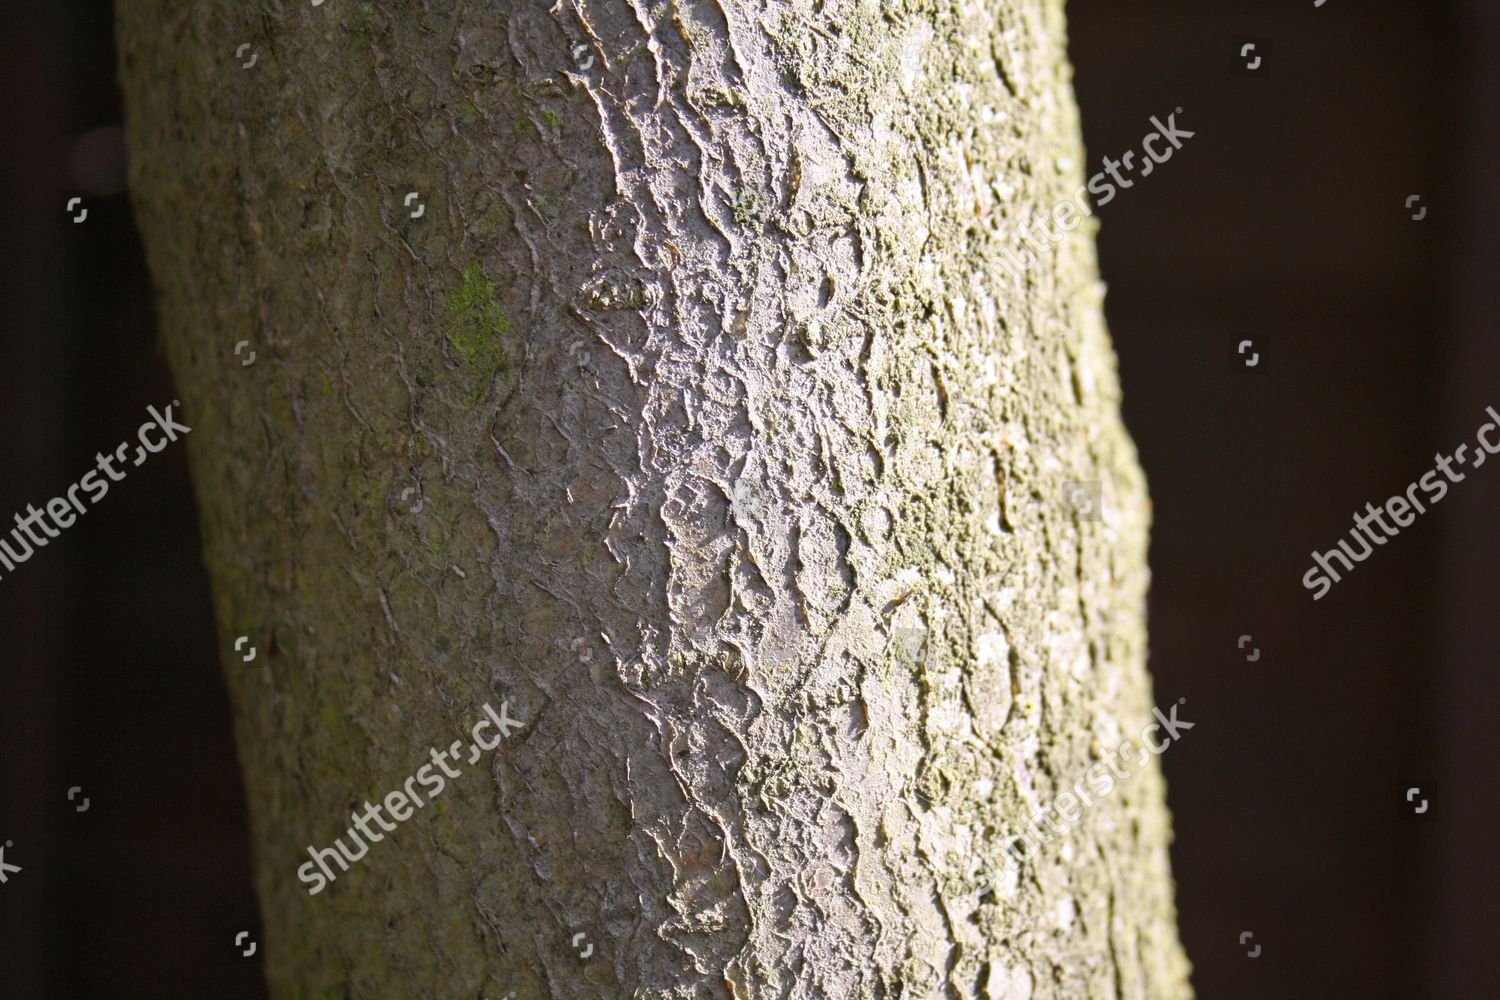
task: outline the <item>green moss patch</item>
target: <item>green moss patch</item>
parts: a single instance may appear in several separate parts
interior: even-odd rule
[[[480,392],[506,366],[504,336],[513,325],[495,297],[496,286],[485,274],[478,261],[470,264],[463,274],[461,285],[450,298],[448,340],[460,357],[467,372],[480,382]]]

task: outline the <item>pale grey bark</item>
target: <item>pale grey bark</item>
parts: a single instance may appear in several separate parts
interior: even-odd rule
[[[1001,840],[1150,717],[1142,610],[1149,501],[1118,411],[1118,388],[1087,226],[1018,282],[994,262],[1019,225],[1077,188],[1082,158],[1059,3],[1049,0],[886,4],[801,0],[329,3],[125,1],[119,16],[136,209],[159,290],[164,347],[180,386],[251,806],[270,980],[278,997],[1036,997],[1176,998],[1190,995],[1175,927],[1163,785],[1155,762],[1096,805],[1080,828],[1012,872],[1000,863]],[[316,897],[296,878],[307,845],[331,845],[356,803],[376,800],[505,698],[527,727]],[[1068,480],[1102,482],[1103,519],[1079,518],[1062,497]],[[928,629],[927,657],[903,656],[903,629]],[[249,665],[228,651],[240,633],[262,650]],[[241,339],[258,353],[248,368],[232,352]],[[584,961],[570,943],[580,931],[595,948]]]

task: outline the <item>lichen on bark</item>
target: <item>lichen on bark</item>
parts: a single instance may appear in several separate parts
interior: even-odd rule
[[[1154,763],[1096,806],[1080,829],[1014,870],[1001,861],[1000,842],[1150,714],[1143,620],[1148,500],[1120,410],[1089,226],[1018,281],[996,263],[1019,226],[1078,187],[1082,153],[1057,0],[577,1],[488,5],[442,0],[356,6],[130,0],[119,15],[136,210],[159,291],[163,342],[195,432],[188,444],[224,633],[250,622],[266,656],[248,667],[226,653],[268,937],[265,967],[276,996],[760,997],[1187,997],[1172,900],[1164,790]],[[294,877],[308,845],[331,844],[353,805],[382,795],[502,697],[527,729],[315,898]],[[1082,519],[1062,499],[1069,481],[1101,483],[1102,518]],[[247,39],[262,53],[253,74],[226,56]],[[245,370],[230,353],[245,338],[264,360]],[[402,198],[415,189],[427,208],[413,220]]]

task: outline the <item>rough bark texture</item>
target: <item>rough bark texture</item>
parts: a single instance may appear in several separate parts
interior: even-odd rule
[[[1088,227],[1018,281],[992,262],[1019,225],[1081,183],[1082,153],[1057,0],[795,0],[326,3],[124,0],[119,14],[135,205],[159,291],[164,349],[179,382],[253,820],[269,979],[277,997],[1129,997],[1159,1000],[1189,995],[1172,900],[1164,787],[1154,762],[1016,872],[1000,864],[1001,840],[1150,717],[1143,616],[1148,499],[1125,431]],[[349,825],[351,805],[381,798],[505,697],[524,727],[317,897],[294,872]],[[1103,520],[1080,519],[1063,499],[1068,480],[1103,482]],[[244,633],[261,653],[246,664],[229,647]],[[903,630],[923,628],[926,656],[912,656]]]

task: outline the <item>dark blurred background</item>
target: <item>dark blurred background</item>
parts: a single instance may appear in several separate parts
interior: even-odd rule
[[[1500,207],[1491,178],[1500,153],[1500,5],[1483,2],[1071,2],[1071,46],[1091,172],[1141,143],[1153,114],[1197,133],[1170,161],[1099,210],[1108,317],[1119,349],[1128,418],[1155,500],[1151,629],[1157,702],[1186,697],[1192,736],[1163,758],[1177,830],[1173,856],[1183,934],[1202,998],[1472,998],[1494,996],[1500,961],[1500,859],[1496,855],[1500,646],[1493,631],[1500,557],[1500,469],[1478,470],[1315,603],[1300,583],[1312,550],[1334,548],[1363,504],[1399,493],[1500,409],[1500,340],[1492,332],[1500,290]],[[264,997],[257,961],[232,947],[239,930],[258,938],[244,806],[184,454],[176,445],[140,467],[54,545],[0,581],[0,841],[24,872],[0,887],[0,995],[20,997]],[[0,46],[3,133],[0,298],[0,513],[52,496],[174,396],[154,340],[150,286],[125,199],[110,7],[99,0],[66,0],[10,10]],[[1249,336],[1266,344],[1265,375],[1231,371],[1232,344]],[[1429,812],[1415,817],[1402,792],[1421,784]],[[1263,61],[1251,72],[1237,53],[1251,39]],[[63,209],[75,195],[89,214],[78,224]]]
[[[1493,182],[1500,159],[1500,5],[1488,0],[1443,2],[1121,3],[1071,0],[1071,49],[1091,170],[1139,144],[1151,117],[1184,108],[1178,126],[1198,132],[1169,161],[1098,211],[1107,314],[1120,356],[1127,422],[1137,442],[1154,501],[1151,663],[1159,705],[1186,696],[1192,736],[1163,757],[1176,833],[1173,855],[1183,936],[1202,998],[1476,998],[1500,995],[1500,861],[1496,858],[1500,645],[1491,626],[1500,607],[1500,468],[1480,468],[1315,602],[1301,583],[1313,550],[1333,549],[1367,502],[1384,503],[1477,433],[1487,404],[1500,408],[1500,340],[1494,331],[1500,288],[1500,212]],[[1269,370],[1261,376],[1230,371],[1232,345],[1245,337],[1266,338]],[[1429,811],[1417,818],[1403,792],[1419,784]],[[1238,53],[1252,39],[1263,62],[1252,74]]]

